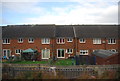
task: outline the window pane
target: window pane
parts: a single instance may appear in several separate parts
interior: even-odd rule
[[[60,50],[58,50],[58,57],[60,57]]]
[[[62,57],[64,57],[64,50],[62,50]]]

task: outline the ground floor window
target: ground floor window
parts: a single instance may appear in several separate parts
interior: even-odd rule
[[[49,59],[50,57],[50,49],[42,49],[42,59]]]
[[[65,56],[65,50],[63,49],[57,49],[57,57],[60,58],[64,58]]]
[[[74,53],[73,52],[73,49],[67,49],[67,53],[70,54]]]
[[[80,50],[80,55],[88,55],[88,50]]]
[[[20,49],[16,49],[15,52],[17,54],[21,54],[22,50]]]
[[[3,49],[3,58],[6,59],[7,59],[11,56],[10,49]]]

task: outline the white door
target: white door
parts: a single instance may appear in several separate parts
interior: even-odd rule
[[[50,49],[42,49],[42,59],[49,59],[50,57]]]

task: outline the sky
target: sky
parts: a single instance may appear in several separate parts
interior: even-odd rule
[[[57,0],[59,1],[55,0],[2,0],[0,3],[0,10],[1,12],[0,17],[1,17],[0,21],[0,25],[9,25],[26,24],[50,24],[63,25],[67,25],[84,24],[118,24],[118,1],[120,0]]]

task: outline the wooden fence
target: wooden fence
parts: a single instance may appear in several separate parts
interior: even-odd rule
[[[58,76],[59,75],[62,74],[64,77],[69,78],[75,78],[79,77],[82,73],[86,72],[90,75],[97,75],[95,74],[99,75],[103,73],[103,72],[107,70],[107,71],[111,70],[113,71],[117,71],[120,66],[118,65],[87,65],[71,66],[51,66],[47,65],[35,64],[3,64],[3,66],[2,70],[4,74],[5,72],[10,74],[10,75],[14,77],[17,73],[17,72],[21,72],[24,71],[22,72],[31,71],[42,71],[47,72],[51,73],[49,72],[54,72],[55,75],[57,74],[55,73],[56,71]],[[51,68],[55,67],[54,68],[54,69]]]

